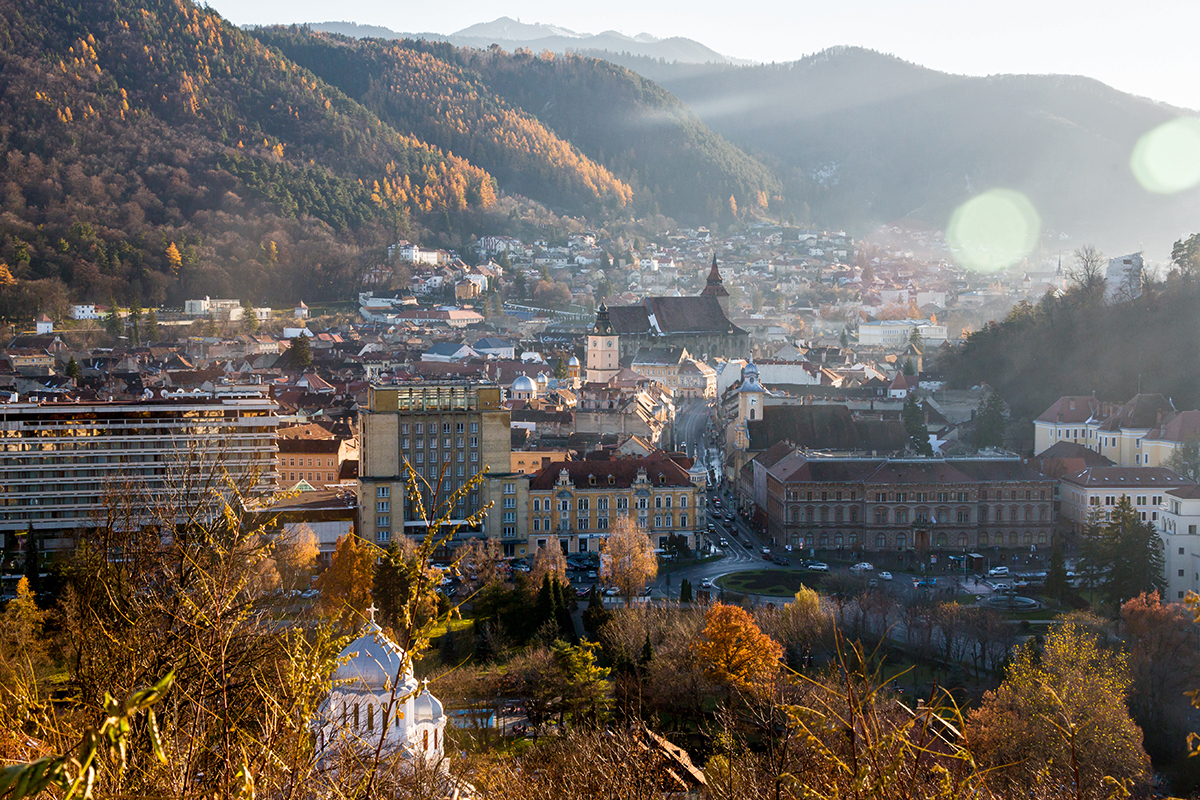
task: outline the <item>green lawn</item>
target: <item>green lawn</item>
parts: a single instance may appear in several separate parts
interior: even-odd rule
[[[820,587],[821,579],[820,575],[789,570],[771,569],[763,569],[729,574],[718,579],[717,584],[726,590],[749,594],[789,597],[795,594],[804,585],[814,588]]]

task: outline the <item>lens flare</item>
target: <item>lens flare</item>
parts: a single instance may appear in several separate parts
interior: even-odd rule
[[[946,240],[959,264],[969,269],[982,272],[994,272],[1010,266],[1025,258],[1036,247],[1041,227],[1040,217],[1031,202],[1021,192],[1005,189],[994,189],[976,196],[959,207],[952,215],[946,233]]]
[[[1173,120],[1155,128],[1143,135],[1134,146],[1130,161],[1130,168],[1138,182],[1148,191],[1160,194],[1175,194],[1200,184],[1200,120],[1188,117]]]

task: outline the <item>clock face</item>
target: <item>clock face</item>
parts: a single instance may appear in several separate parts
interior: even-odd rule
[[[612,347],[613,343],[610,339],[607,343],[608,348],[609,347]]]

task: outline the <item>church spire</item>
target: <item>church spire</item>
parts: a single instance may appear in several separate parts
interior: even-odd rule
[[[726,315],[728,314],[728,302],[729,294],[723,285],[723,280],[719,271],[716,253],[714,252],[710,272],[704,289],[701,293],[701,296],[710,296],[715,297]]]

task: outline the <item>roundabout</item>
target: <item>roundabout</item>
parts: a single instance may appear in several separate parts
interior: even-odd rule
[[[715,579],[715,585],[727,591],[745,594],[785,597],[792,597],[803,585],[815,589],[820,587],[822,580],[819,574],[802,572],[794,570],[772,569],[756,569],[725,574]]]

